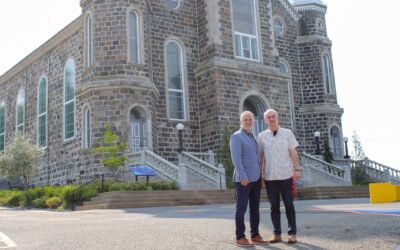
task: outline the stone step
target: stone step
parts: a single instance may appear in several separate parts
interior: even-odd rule
[[[125,208],[148,207],[171,206],[203,205],[208,204],[220,204],[235,203],[235,195],[233,190],[207,190],[162,190],[160,191],[118,191],[103,193],[89,201],[84,203],[83,206],[78,206],[76,210],[99,209]],[[324,199],[364,198],[369,197],[368,187],[314,187],[312,188],[298,188],[297,190],[296,199],[301,200]],[[261,200],[266,202],[267,198],[266,192],[262,190]]]

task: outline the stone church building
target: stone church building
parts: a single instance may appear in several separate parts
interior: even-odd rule
[[[328,37],[325,16],[327,6],[320,0],[190,0],[80,0],[82,14],[62,30],[0,77],[0,152],[11,142],[17,129],[43,147],[45,151],[43,162],[35,181],[36,185],[64,183],[69,179],[76,179],[77,175],[91,176],[102,171],[99,156],[93,155],[90,150],[104,134],[104,127],[107,122],[133,152],[139,152],[145,147],[165,159],[175,161],[179,145],[177,123],[183,123],[183,148],[189,152],[217,151],[222,145],[224,130],[233,131],[239,127],[239,114],[245,110],[253,111],[256,119],[254,130],[258,133],[266,128],[263,118],[264,111],[269,107],[279,111],[281,125],[292,129],[297,137],[302,151],[315,152],[314,131],[320,131],[321,141],[328,140],[336,157],[343,157],[341,116],[344,110],[338,105],[331,51],[332,43]]]

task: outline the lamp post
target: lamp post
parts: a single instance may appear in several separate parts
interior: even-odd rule
[[[344,137],[343,139],[345,144],[345,154],[344,158],[346,159],[350,159],[350,157],[348,153],[348,137]]]
[[[319,131],[315,131],[314,133],[314,137],[316,146],[316,150],[315,153],[316,155],[320,155],[320,149],[319,145],[320,133]]]
[[[183,143],[182,132],[184,128],[184,125],[182,123],[178,123],[176,126],[177,131],[178,129],[179,145],[178,151],[180,154],[183,150],[184,152]]]

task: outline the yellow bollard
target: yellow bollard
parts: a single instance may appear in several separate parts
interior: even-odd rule
[[[396,191],[395,189],[396,193],[396,201],[400,201],[400,185],[399,185],[395,186]]]
[[[398,197],[399,198],[400,194],[397,197],[396,191],[399,190],[400,192],[400,189],[398,189],[389,182],[385,183],[373,183],[369,184],[370,198],[370,203],[388,203],[396,201]]]

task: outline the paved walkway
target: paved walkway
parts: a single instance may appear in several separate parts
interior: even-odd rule
[[[10,209],[0,208],[0,249],[154,249],[240,249],[234,245],[234,204],[222,205],[150,208],[117,210],[96,210],[76,212],[60,212],[37,210]],[[256,246],[254,249],[395,249],[400,247],[400,203],[370,205],[368,199],[345,199],[337,200],[295,201],[298,221],[298,244],[289,246],[286,242],[264,246]],[[272,226],[269,215],[269,204],[263,201],[261,212],[261,222],[260,229],[262,236],[269,237],[272,233]],[[287,228],[285,219],[283,216],[283,229]],[[12,242],[17,247],[8,247]],[[288,237],[283,235],[284,241]]]

